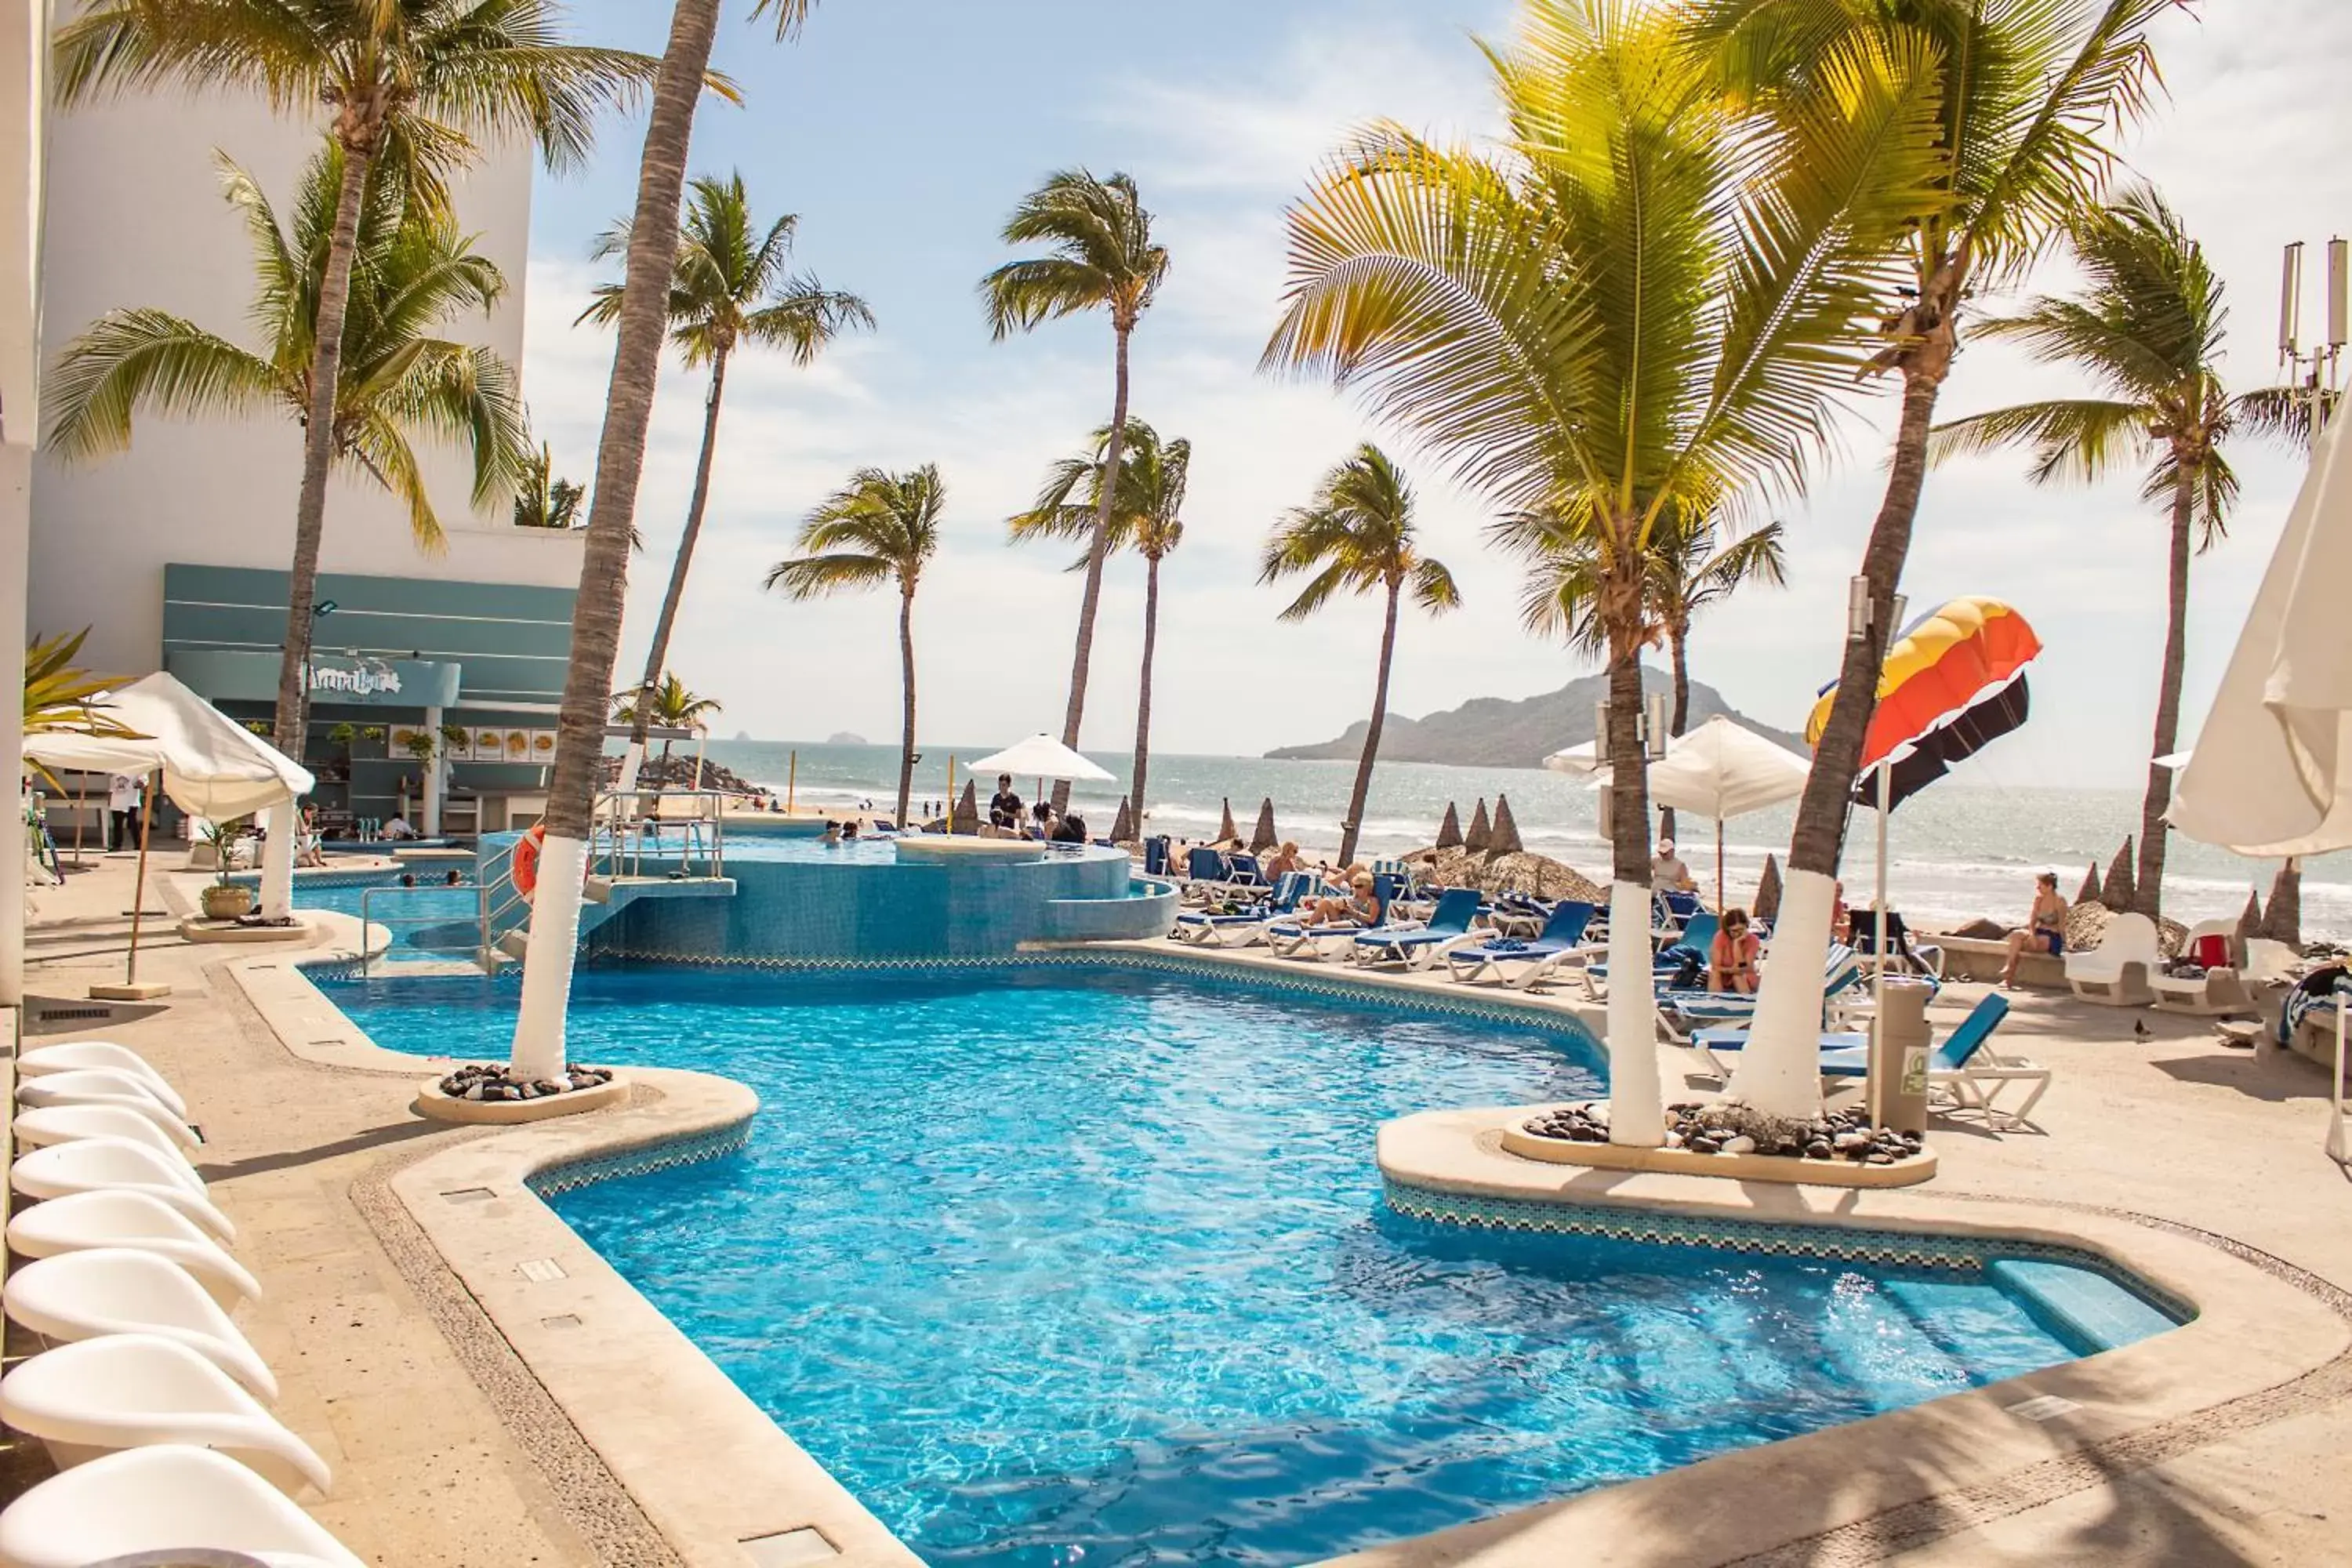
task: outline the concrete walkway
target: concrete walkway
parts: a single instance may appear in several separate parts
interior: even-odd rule
[[[380,1237],[382,1184],[396,1165],[468,1133],[429,1129],[406,1111],[415,1079],[306,1065],[294,1059],[211,963],[250,950],[192,949],[167,935],[142,955],[142,976],[171,980],[175,993],[155,1009],[123,1007],[103,1021],[41,1016],[84,1007],[91,981],[120,975],[130,861],[92,858],[93,868],[37,897],[27,1037],[114,1037],[147,1054],[187,1095],[207,1134],[204,1173],[241,1230],[240,1254],[262,1279],[268,1299],[240,1320],[286,1385],[280,1413],[337,1468],[337,1496],[313,1511],[368,1561],[406,1568],[668,1562],[631,1521],[582,1506],[573,1494],[610,1486],[575,1433],[550,1433],[507,1386],[519,1364],[446,1281],[420,1289]],[[2301,1058],[2225,1047],[2198,1021],[2027,994],[2004,1029],[2001,1044],[2057,1069],[2035,1131],[1995,1135],[1969,1123],[1936,1122],[1939,1192],[2063,1201],[2158,1216],[2240,1241],[2337,1285],[2352,1285],[2352,1184],[2323,1153],[2325,1074]],[[2352,1391],[2312,1386],[2281,1400],[2270,1418],[2177,1435],[2168,1447],[2042,1496],[1962,1500],[1875,1535],[1841,1532],[1748,1561],[1804,1565],[1885,1561],[1937,1565],[2328,1563],[2352,1562],[2352,1510],[2337,1500],[2352,1473]],[[1980,992],[1955,986],[1943,1027]],[[1670,1075],[1696,1061],[1667,1051]]]

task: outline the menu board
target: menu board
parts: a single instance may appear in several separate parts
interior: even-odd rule
[[[493,727],[481,727],[472,731],[472,743],[469,754],[474,761],[491,762],[504,760],[503,731]]]

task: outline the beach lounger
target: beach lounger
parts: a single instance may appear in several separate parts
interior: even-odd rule
[[[262,1295],[259,1283],[199,1226],[165,1203],[142,1192],[119,1190],[76,1193],[22,1208],[9,1220],[5,1238],[10,1248],[28,1260],[110,1247],[152,1252],[182,1267],[226,1310]]]
[[[2251,938],[2246,941],[2246,963],[2242,976],[2247,983],[2263,984],[2287,984],[2293,982],[2301,955],[2288,944],[2267,939]]]
[[[2161,970],[2157,926],[2147,917],[2135,912],[2114,915],[2096,948],[2064,955],[2064,974],[2076,998],[2114,1006],[2144,1006],[2156,1000],[2149,980]]]
[[[1754,1015],[1756,994],[1660,988],[1656,997],[1661,1029],[1675,1043],[1693,1044],[1696,1032],[1713,1033],[1728,1028],[1742,1028]],[[1865,983],[1867,975],[1853,948],[1832,942],[1825,956],[1823,989],[1825,1020],[1839,1010],[1842,999]]]
[[[2262,1010],[2231,958],[2235,921],[2212,919],[2189,930],[2180,949],[2181,958],[2203,966],[2204,973],[2193,976],[2153,973],[2149,981],[2157,1009],[2206,1017],[2260,1016]]]
[[[1475,889],[1450,889],[1440,896],[1426,922],[1412,926],[1400,925],[1359,933],[1350,954],[1357,963],[1367,966],[1398,962],[1415,971],[1431,969],[1456,948],[1491,940],[1491,932],[1473,932],[1471,923],[1480,910],[1481,894]]]
[[[141,1079],[156,1100],[184,1120],[189,1115],[184,1100],[161,1074],[136,1053],[114,1041],[84,1040],[38,1047],[26,1051],[16,1061],[19,1080],[72,1070],[100,1068],[121,1071]]]
[[[20,1155],[9,1169],[11,1189],[32,1199],[49,1200],[81,1192],[125,1190],[144,1193],[175,1209],[224,1244],[233,1244],[236,1232],[230,1221],[210,1202],[203,1180],[183,1161],[172,1160],[142,1144],[100,1136],[54,1145]]]
[[[1682,931],[1692,919],[1702,911],[1700,897],[1696,893],[1661,889],[1654,893],[1654,924],[1656,934],[1662,937],[1672,937]]]
[[[1993,1126],[2023,1126],[2052,1080],[2051,1069],[2021,1058],[2000,1056],[1990,1048],[1990,1040],[2011,1009],[2007,999],[1997,992],[1987,994],[1929,1054],[1928,1086],[1931,1102],[1948,1111],[1980,1111]],[[1855,1032],[1827,1032],[1821,1037],[1820,1070],[1824,1079],[1859,1079],[1868,1076],[1868,1037]],[[1746,1030],[1701,1030],[1692,1043],[1712,1061],[1717,1052],[1736,1052],[1745,1045]],[[2026,1085],[2025,1099],[2011,1110],[1997,1105],[1998,1097],[2011,1083]]]
[[[1538,934],[1533,939],[1503,938],[1456,947],[1444,955],[1450,975],[1456,981],[1472,984],[1491,973],[1512,989],[1526,989],[1584,951],[1580,944],[1595,912],[1593,904],[1564,900],[1555,906]]]
[[[1180,898],[1185,902],[1196,904],[1206,902],[1217,895],[1225,879],[1225,858],[1220,851],[1205,847],[1195,847],[1186,852],[1184,870],[1179,885]]]
[[[1381,887],[1381,879],[1377,879],[1373,895],[1375,906],[1374,918],[1368,923],[1349,921],[1307,925],[1297,921],[1279,921],[1266,927],[1265,939],[1268,947],[1281,957],[1296,957],[1302,954],[1318,963],[1348,952],[1359,935],[1385,926],[1388,904]]]
[[[1695,916],[1684,931],[1668,933],[1663,945],[1653,956],[1651,973],[1652,985],[1663,994],[1676,989],[1670,984],[1685,967],[1685,955],[1676,950],[1687,948],[1696,952],[1703,977],[1708,952],[1718,929],[1718,917],[1706,911]],[[1602,1000],[1611,966],[1604,961],[1585,964],[1583,973],[1588,999]]]
[[[263,1401],[276,1401],[278,1381],[245,1337],[204,1288],[177,1266],[151,1252],[124,1248],[100,1248],[60,1255],[29,1263],[11,1274],[0,1292],[7,1318],[55,1345],[114,1334],[147,1331],[177,1341],[206,1358]]]
[[[366,1568],[366,1564],[288,1497],[235,1459],[192,1446],[166,1445],[126,1449],[56,1475],[27,1490],[0,1515],[0,1568],[81,1568],[105,1561],[170,1562],[172,1552],[205,1552],[212,1560],[262,1562],[302,1568]]]
[[[331,1470],[319,1455],[208,1359],[173,1339],[149,1334],[125,1332],[64,1345],[29,1358],[0,1380],[0,1421],[41,1441],[61,1472],[112,1452],[173,1443],[195,1445],[233,1458],[289,1495],[299,1495],[307,1484],[323,1497],[331,1488]]]
[[[1180,911],[1171,934],[1180,942],[1208,947],[1244,947],[1263,940],[1268,927],[1294,913],[1300,900],[1317,888],[1318,879],[1310,872],[1289,872],[1278,880],[1270,898],[1236,911],[1220,913],[1206,910]]]

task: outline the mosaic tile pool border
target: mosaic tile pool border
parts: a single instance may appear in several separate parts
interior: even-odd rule
[[[713,1160],[741,1151],[749,1141],[752,1122],[749,1118],[728,1126],[562,1162],[533,1173],[526,1181],[529,1190],[543,1200],[608,1180],[642,1175]]]
[[[2000,1258],[2060,1263],[2095,1272],[2139,1296],[2179,1324],[2197,1316],[2194,1307],[2086,1249],[2020,1238],[1744,1220],[1655,1208],[1591,1205],[1444,1192],[1383,1178],[1383,1201],[1391,1210],[1411,1219],[1475,1229],[1505,1230],[1709,1248],[1754,1255],[1973,1272]]]

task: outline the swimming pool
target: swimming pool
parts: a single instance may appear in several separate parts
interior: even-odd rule
[[[1428,1226],[1383,1208],[1370,1150],[1378,1122],[1414,1110],[1581,1096],[1600,1087],[1598,1051],[1580,1036],[1514,1022],[1244,984],[1173,971],[1092,963],[772,973],[660,968],[583,969],[572,1002],[576,1057],[716,1069],[753,1085],[764,1104],[742,1154],[563,1193],[552,1205],[847,1487],[933,1564],[1300,1563],[2049,1366],[2081,1352],[1978,1270],[1924,1270]],[[503,1050],[517,987],[456,978],[330,983],[326,990],[383,1046],[417,1051]]]

